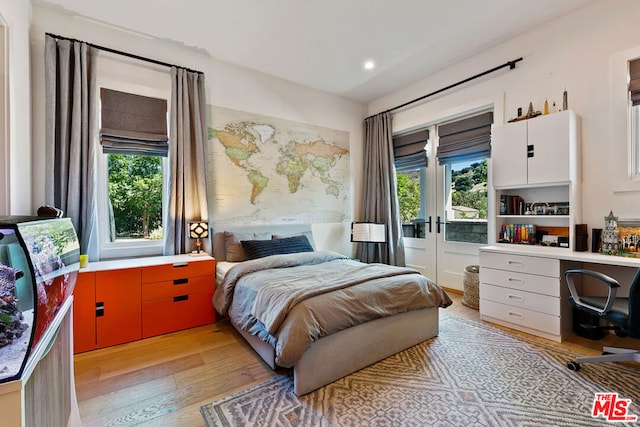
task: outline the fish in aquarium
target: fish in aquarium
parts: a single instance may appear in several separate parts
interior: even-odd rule
[[[18,300],[15,295],[16,281],[23,273],[19,270],[0,263],[0,348],[13,343],[15,339],[20,338],[25,330],[28,329],[28,324],[23,321],[24,319],[22,312],[17,307]]]

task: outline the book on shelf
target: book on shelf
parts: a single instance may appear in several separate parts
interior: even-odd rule
[[[504,194],[500,196],[500,215],[523,215],[525,206],[524,199],[519,196],[515,195],[508,195]]]
[[[502,224],[500,235],[498,241],[501,243],[511,243],[532,244],[536,244],[536,225],[532,224]]]

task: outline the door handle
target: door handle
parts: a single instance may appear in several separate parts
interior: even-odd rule
[[[427,223],[428,223],[428,232],[431,233],[432,231],[432,216],[429,216]]]
[[[439,234],[441,231],[441,224],[443,224],[443,223],[440,216],[437,216],[437,222],[436,220],[437,228],[437,233]]]

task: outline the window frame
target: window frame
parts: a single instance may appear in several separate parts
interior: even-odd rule
[[[98,225],[99,229],[99,247],[100,259],[110,259],[126,257],[133,257],[162,255],[164,246],[164,235],[162,240],[143,240],[111,242],[109,238],[110,223],[109,218],[108,173],[108,154],[99,152],[97,162],[98,175],[97,180]],[[168,158],[162,158],[162,159],[162,172],[163,176],[162,185],[162,190],[163,198],[162,205],[163,219],[168,205],[168,177],[169,169]]]

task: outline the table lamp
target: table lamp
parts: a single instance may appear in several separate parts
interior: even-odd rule
[[[361,222],[352,222],[351,229],[351,242],[362,242],[367,243],[367,262],[369,262],[369,243],[385,243],[386,241],[385,223]]]
[[[189,225],[189,237],[192,239],[196,239],[195,245],[197,249],[191,253],[194,255],[198,255],[205,254],[201,249],[202,244],[201,241],[202,238],[208,238],[208,222],[190,222]]]

